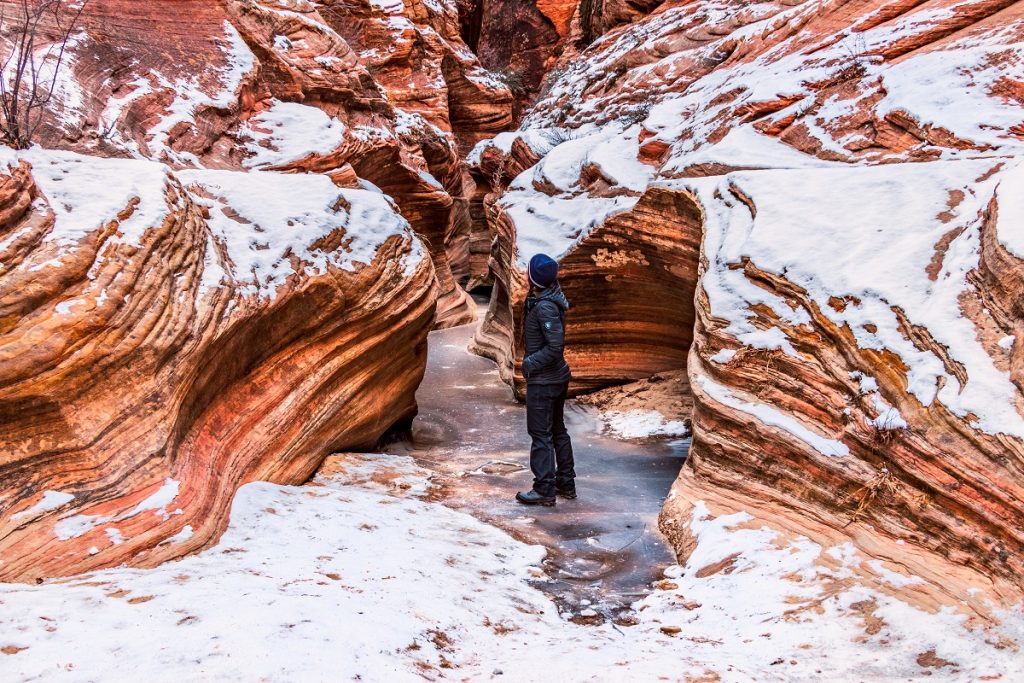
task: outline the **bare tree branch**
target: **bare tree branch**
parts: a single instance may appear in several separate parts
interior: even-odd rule
[[[0,136],[6,144],[20,148],[29,147],[36,131],[43,121],[45,110],[52,100],[66,56],[68,43],[89,1],[84,0],[76,7],[64,0],[20,0],[21,16],[13,20],[8,19],[5,12],[0,12],[0,35],[6,36],[10,51],[0,61]],[[43,27],[50,23],[56,30],[52,37],[42,34]]]

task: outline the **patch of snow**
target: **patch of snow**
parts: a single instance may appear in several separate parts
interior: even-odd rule
[[[526,545],[464,513],[426,499],[393,482],[417,478],[421,470],[407,457],[366,455],[339,474],[300,488],[252,482],[236,492],[228,528],[216,547],[152,569],[116,568],[35,585],[0,584],[0,643],[17,651],[3,660],[12,680],[119,680],[130,661],[132,679],[155,681],[210,679],[220,681],[344,679],[418,681],[429,675],[479,681],[501,674],[514,681],[587,680],[615,675],[637,680],[676,680],[714,675],[735,682],[776,679],[888,680],[919,677],[918,655],[930,649],[956,665],[933,672],[936,679],[977,680],[991,675],[1014,681],[1023,671],[1015,648],[988,644],[1024,637],[1021,614],[997,613],[1004,625],[982,630],[948,608],[933,615],[848,579],[854,558],[835,571],[816,561],[826,550],[804,538],[785,542],[768,527],[751,528],[752,517],[745,513],[714,517],[701,501],[687,524],[697,543],[686,565],[665,570],[676,588],[658,588],[637,604],[638,626],[576,626],[530,583],[543,578],[544,548]],[[864,634],[862,606],[873,601],[882,630]],[[703,568],[732,556],[730,570],[699,576]],[[126,638],[123,624],[146,624]],[[677,627],[677,636],[664,635],[662,628]],[[526,656],[539,648],[546,657]]]
[[[130,91],[120,96],[110,98],[105,105],[99,119],[100,133],[108,137],[110,142],[119,145],[132,152],[137,158],[142,156],[137,143],[133,140],[126,140],[117,126],[125,110],[135,101],[155,91],[150,80],[142,75],[125,85],[123,89],[131,88]]]
[[[865,564],[886,583],[896,588],[902,588],[913,585],[924,584],[924,580],[917,576],[904,574],[893,571],[887,568],[881,560],[870,560]]]
[[[316,155],[325,155],[337,149],[345,139],[346,127],[342,122],[329,116],[319,108],[292,102],[283,102],[275,100],[271,107],[248,120],[242,127],[242,134],[254,139],[245,146],[252,156],[244,161],[245,166],[251,168],[262,168],[282,165]]]
[[[884,400],[878,390],[878,385],[875,379],[859,372],[855,372],[850,375],[854,379],[859,379],[859,389],[861,394],[870,399],[872,405],[878,414],[873,418],[869,422],[879,429],[886,430],[907,428],[908,424],[903,418],[899,411]]]
[[[419,170],[418,173],[419,177],[433,187],[438,190],[444,192],[445,190],[444,186],[430,173],[423,170]]]
[[[54,307],[55,312],[61,315],[68,315],[76,305],[86,303],[81,299],[74,299],[72,300],[62,301]]]
[[[241,285],[242,295],[273,298],[281,285],[300,268],[326,272],[329,265],[351,271],[373,260],[379,247],[390,237],[411,235],[409,226],[385,196],[371,191],[339,188],[326,176],[317,174],[289,174],[263,171],[241,172],[206,170],[186,170],[178,173],[185,184],[195,184],[214,197],[210,200],[196,196],[195,200],[210,207],[208,223],[216,239],[226,247],[230,256],[232,278]],[[324,251],[311,247],[317,240],[339,229],[345,229],[345,247]],[[343,208],[345,201],[351,208]]]
[[[841,441],[822,436],[812,431],[791,416],[765,403],[748,402],[737,397],[729,388],[703,375],[697,377],[699,386],[713,400],[750,415],[766,425],[779,428],[812,447],[816,451],[827,456],[849,456],[849,447]]]
[[[734,173],[722,178],[674,181],[698,195],[706,213],[704,252],[710,263],[701,280],[713,314],[729,320],[728,331],[746,344],[746,335],[759,333],[750,321],[752,304],[764,304],[782,319],[796,326],[809,324],[809,314],[756,286],[739,270],[728,267],[748,257],[756,267],[779,274],[807,292],[819,311],[841,327],[848,326],[862,349],[888,349],[906,363],[908,391],[926,407],[937,400],[959,416],[976,415],[975,429],[1024,437],[1024,421],[1013,406],[1016,390],[1007,372],[999,370],[978,339],[974,325],[961,311],[960,296],[970,288],[966,275],[978,265],[981,215],[1002,175],[997,173],[984,182],[977,181],[996,166],[996,161],[972,160],[840,169],[755,171]],[[935,353],[917,348],[903,331],[895,311],[897,307],[914,324],[926,328],[952,359],[966,368],[967,380],[963,387]],[[940,239],[958,228],[964,231],[950,243],[936,281],[931,280],[927,270]],[[955,192],[965,197],[953,210],[948,221],[935,220]],[[849,297],[851,302],[840,312],[828,304],[831,297]],[[881,404],[876,404],[887,420],[904,425],[903,419]],[[748,196],[757,208],[756,218],[736,194]],[[1002,181],[1008,192],[1014,186],[1011,179]]]
[[[812,168],[823,168],[840,166],[838,162],[825,161],[803,153],[783,143],[776,137],[763,134],[748,126],[739,126],[729,130],[720,142],[685,154],[673,155],[660,170],[660,174],[669,175],[683,172],[689,167],[704,164],[718,164],[730,169]]]
[[[160,545],[182,543],[189,540],[193,535],[193,529],[191,525],[186,525],[176,534],[164,540]]]
[[[687,436],[690,432],[685,422],[676,420],[666,420],[662,414],[655,410],[633,409],[625,412],[617,411],[603,411],[601,417],[607,430],[621,438],[627,439],[642,438],[656,436]]]
[[[220,89],[211,94],[205,93],[196,77],[171,81],[155,70],[151,75],[156,81],[155,85],[175,93],[175,98],[168,107],[167,113],[148,132],[152,139],[149,145],[154,156],[182,165],[202,165],[193,154],[173,150],[169,143],[169,136],[172,130],[181,123],[194,123],[197,111],[202,107],[225,109],[236,103],[239,89],[245,76],[255,68],[256,58],[235,27],[225,19],[224,23],[226,67],[218,74]]]
[[[709,360],[717,364],[727,364],[736,356],[737,351],[733,349],[721,349],[713,356]]]
[[[480,163],[482,153],[489,147],[497,149],[504,154],[509,154],[516,139],[520,140],[536,153],[541,156],[546,155],[555,147],[571,137],[568,131],[556,128],[528,128],[523,130],[502,132],[491,138],[483,140],[477,143],[467,156],[466,163],[472,166]]]
[[[996,191],[997,205],[997,213],[996,230],[999,241],[1009,252],[1019,258],[1024,258],[1024,163],[1020,163],[1005,172]]]
[[[37,517],[45,513],[60,507],[74,499],[75,495],[64,492],[52,490],[47,490],[43,495],[39,501],[31,507],[14,515],[11,519],[16,520],[28,517]]]
[[[623,130],[613,126],[576,131],[573,137],[552,147],[540,161],[511,182],[510,189],[521,190],[533,187],[534,183],[544,183],[565,192],[578,192],[582,190],[580,183],[581,172],[585,166],[592,165],[604,172],[616,185],[639,192],[646,188],[654,176],[654,168],[637,160],[639,127],[638,125]]]
[[[946,606],[932,613],[856,581],[859,553],[850,543],[825,548],[804,537],[786,539],[766,525],[750,529],[753,518],[746,513],[713,516],[702,501],[697,501],[688,527],[697,543],[685,566],[667,574],[677,589],[656,591],[639,603],[644,619],[679,626],[682,647],[708,647],[699,641],[712,636],[714,660],[732,663],[723,680],[916,680],[921,676],[967,682],[989,676],[1014,678],[1024,674],[1024,664],[1017,653],[1004,653],[992,648],[993,634],[981,629],[968,631],[969,615]],[[1017,643],[1024,635],[1024,620],[1016,607],[999,613],[1004,625],[996,629]],[[916,657],[930,650],[954,664],[939,670],[919,667]],[[867,607],[881,622],[877,632],[865,631],[863,608]],[[843,566],[832,570],[818,560],[823,553],[841,560]],[[698,578],[698,572],[719,562],[732,568]],[[884,580],[916,582],[911,578],[883,570]],[[699,606],[687,613],[679,605],[685,601]]]
[[[960,138],[995,147],[1017,140],[1006,131],[1021,123],[1020,104],[1012,100],[1004,101],[990,92],[990,87],[1010,71],[1021,77],[1024,60],[1024,46],[1018,41],[1010,43],[976,34],[943,45],[939,48],[920,52],[911,59],[899,60],[887,67],[882,76],[885,98],[877,105],[878,115],[883,116],[895,111],[904,111],[922,123],[944,128]]]
[[[166,478],[164,482],[158,490],[142,501],[125,516],[130,517],[149,510],[153,510],[167,518],[165,508],[177,497],[181,483],[171,478]]]
[[[410,232],[412,243],[410,251],[403,259],[403,275],[408,278],[412,276],[427,256],[425,245],[419,235],[413,232]]]
[[[54,525],[53,530],[56,537],[60,540],[65,541],[70,539],[79,537],[90,531],[97,526],[110,521],[110,518],[102,515],[92,515],[76,514],[60,520]]]
[[[552,197],[536,191],[531,188],[507,191],[502,197],[501,204],[517,228],[517,255],[519,268],[525,269],[531,257],[539,253],[545,253],[558,261],[594,228],[602,223],[610,215],[631,209],[637,203],[638,197],[593,198],[586,195],[574,197],[559,196]]]
[[[78,60],[77,49],[89,39],[85,30],[78,30],[69,36],[63,49],[60,42],[46,43],[42,31],[31,35],[31,46],[39,45],[26,60],[25,68],[20,75],[17,68],[23,51],[16,38],[10,52],[4,56],[4,69],[0,77],[4,81],[7,92],[13,92],[16,79],[21,76],[20,89],[24,102],[35,88],[42,97],[49,93],[50,100],[46,108],[56,113],[61,124],[70,131],[81,126],[84,116],[85,97],[81,85],[74,76],[75,65]]]
[[[46,241],[55,242],[64,251],[76,246],[82,238],[113,220],[136,199],[137,203],[129,217],[119,223],[118,231],[111,239],[112,243],[139,244],[145,231],[161,225],[168,213],[168,200],[165,192],[168,182],[169,168],[163,164],[141,160],[102,158],[61,151],[36,148],[20,151],[0,146],[0,163],[14,164],[19,160],[31,162],[36,183],[55,214],[55,227],[46,237]],[[59,260],[50,265],[60,266]]]

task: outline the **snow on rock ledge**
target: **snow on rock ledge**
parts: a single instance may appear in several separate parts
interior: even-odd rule
[[[1016,642],[1024,619],[1018,611],[991,609],[1004,623],[993,628],[963,607],[941,609],[920,600],[921,579],[898,564],[866,558],[848,543],[823,544],[760,526],[750,513],[718,514],[701,501],[684,522],[697,542],[688,564],[671,567],[636,606],[634,625],[579,626],[536,588],[546,580],[543,547],[528,545],[426,495],[432,485],[409,457],[343,454],[329,457],[312,485],[296,487],[254,482],[241,487],[233,503],[229,527],[217,545],[181,561],[149,569],[119,567],[37,585],[0,585],[0,662],[9,680],[58,680],[72,672],[86,680],[117,680],[130,660],[133,674],[146,682],[214,678],[218,681],[359,679],[416,682],[428,678],[470,680],[506,679],[523,682],[605,680],[609,671],[632,680],[917,680],[923,677],[951,681],[1018,680],[1023,670]],[[124,637],[124,620],[147,624],[145,637]],[[543,658],[525,656],[539,647],[550,655]]]
[[[433,269],[418,238],[382,194],[338,188],[325,176],[200,170],[177,172],[158,162],[85,157],[71,153],[33,150],[23,153],[3,152],[2,161],[12,168],[0,177],[0,430],[4,434],[0,473],[0,579],[29,580],[120,564],[151,565],[210,544],[224,528],[232,495],[239,484],[258,479],[288,484],[305,480],[332,449],[371,447],[387,428],[415,413],[414,391],[422,376],[434,306]]]
[[[475,312],[458,281],[468,276],[469,222],[467,200],[472,191],[459,158],[459,150],[511,124],[511,94],[506,86],[489,77],[460,38],[455,0],[428,3],[318,2],[279,0],[204,2],[197,0],[138,2],[99,0],[87,4],[54,101],[36,140],[44,146],[98,155],[152,159],[181,168],[280,170],[295,173],[322,173],[348,188],[367,180],[393,198],[431,254],[438,283],[437,326],[471,322]],[[10,14],[21,10],[13,0],[0,0]]]
[[[1024,192],[1019,174],[1002,171],[1005,162],[980,160],[896,165],[829,171],[759,171],[681,182],[703,207],[706,218],[702,272],[697,293],[697,325],[689,365],[695,402],[692,455],[663,514],[663,524],[684,556],[690,543],[679,525],[696,499],[714,499],[724,509],[754,501],[777,517],[793,516],[792,528],[811,518],[837,534],[849,534],[864,552],[899,558],[901,542],[933,552],[972,572],[1019,587],[1024,549],[1024,426],[1018,333],[1024,262],[1001,247],[995,223],[1002,197]],[[955,593],[956,586],[916,556],[914,572]]]

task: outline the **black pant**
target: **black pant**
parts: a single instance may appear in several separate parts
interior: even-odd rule
[[[555,486],[564,487],[573,485],[575,476],[571,440],[564,423],[563,411],[568,389],[568,383],[560,384],[528,384],[527,389],[527,430],[532,439],[530,463],[534,478],[534,490],[543,495],[554,495]]]

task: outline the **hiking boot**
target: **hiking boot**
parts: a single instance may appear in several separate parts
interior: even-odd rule
[[[556,495],[568,500],[573,500],[577,498],[577,492],[574,484],[571,484],[563,486],[556,486]]]
[[[519,491],[516,495],[516,501],[525,505],[539,505],[549,507],[555,506],[556,500],[555,495],[546,496],[539,493],[535,490],[531,490],[525,493]]]

